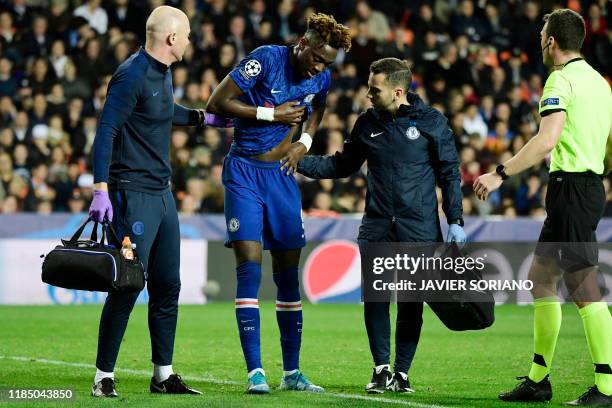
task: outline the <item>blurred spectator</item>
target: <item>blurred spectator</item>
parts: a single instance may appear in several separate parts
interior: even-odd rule
[[[62,38],[68,30],[71,22],[72,17],[69,11],[68,6],[68,0],[50,0],[49,17],[48,25],[49,25],[48,31],[54,33],[58,37]]]
[[[25,35],[22,41],[22,47],[24,50],[24,54],[29,54],[36,57],[44,57],[49,56],[52,42],[52,37],[48,32],[48,23],[47,18],[41,15],[39,15],[33,18],[31,33]]]
[[[54,70],[55,74],[57,78],[62,78],[64,75],[64,69],[67,62],[68,58],[65,53],[65,46],[64,42],[60,40],[57,40],[52,43],[49,60]]]
[[[79,75],[85,80],[91,88],[95,88],[97,85],[99,76],[105,75],[111,73],[109,64],[107,62],[105,57],[102,53],[100,40],[97,38],[90,38],[85,45],[85,52],[77,61]]]
[[[486,41],[495,47],[500,51],[509,49],[512,43],[512,28],[509,23],[507,17],[501,15],[497,6],[494,2],[487,2],[485,7],[486,23]]]
[[[373,10],[367,0],[358,0],[356,4],[356,15],[361,23],[363,24],[372,38],[381,43],[387,39],[390,33],[389,24],[385,15],[379,11]]]
[[[295,39],[296,34],[299,30],[294,12],[295,10],[295,2],[292,0],[282,0],[278,3],[276,28],[279,35],[285,43],[292,43]]]
[[[452,17],[451,21],[452,33],[455,35],[466,34],[472,42],[479,42],[485,39],[486,35],[486,31],[485,24],[481,17],[475,13],[473,0],[461,0],[457,11]]]
[[[107,13],[109,27],[118,27],[123,32],[131,32],[137,35],[142,43],[145,38],[145,25],[147,16],[144,10],[139,6],[139,2],[124,0],[114,0],[114,4],[106,9]]]
[[[419,11],[412,22],[411,26],[416,38],[422,38],[428,30],[429,31],[439,34],[443,34],[446,30],[444,23],[435,15],[430,4],[425,2],[419,6]]]
[[[351,51],[349,55],[350,61],[354,62],[357,68],[358,76],[360,80],[360,83],[366,83],[369,73],[369,67],[372,62],[378,58],[376,41],[371,36],[369,29],[365,23],[359,23],[357,36],[353,38],[352,43]]]
[[[253,48],[253,43],[252,39],[246,36],[246,22],[244,17],[240,15],[237,15],[231,18],[229,28],[229,35],[226,39],[226,42],[233,45],[236,53],[236,60],[239,61],[243,59]]]
[[[238,62],[235,48],[232,44],[226,43],[221,46],[219,53],[218,65],[215,66],[215,71],[218,73],[217,78],[223,78],[233,69],[234,65]]]
[[[515,36],[514,40],[515,44],[527,54],[529,63],[532,68],[541,67],[543,66],[541,58],[540,38],[540,34],[542,27],[542,17],[540,11],[540,7],[538,3],[534,1],[527,1],[524,5],[524,14],[517,20],[516,25],[517,29],[514,30]]]
[[[13,62],[9,59],[3,56],[0,60],[0,96],[11,96],[15,95],[18,88],[19,84],[17,80],[13,75]]]
[[[469,134],[477,133],[482,139],[485,139],[488,133],[488,129],[486,124],[480,113],[476,104],[469,104],[465,110],[465,114],[463,120],[463,129]]]
[[[100,35],[106,34],[108,25],[108,16],[105,10],[100,6],[101,0],[87,0],[84,4],[75,9],[74,15],[85,18],[90,26]]]
[[[34,61],[31,67],[31,73],[27,79],[27,86],[31,89],[32,93],[48,94],[53,83],[55,83],[57,79],[54,71],[49,66],[48,60],[42,57],[37,57]]]
[[[64,90],[65,97],[68,99],[79,98],[86,99],[90,96],[92,91],[90,85],[82,78],[77,75],[76,67],[72,60],[68,59],[64,65],[64,77],[59,81]]]

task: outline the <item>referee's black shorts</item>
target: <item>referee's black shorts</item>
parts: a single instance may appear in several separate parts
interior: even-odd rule
[[[562,269],[567,272],[572,272],[597,265],[598,261],[598,252],[595,231],[599,222],[602,217],[606,200],[602,177],[592,172],[574,173],[555,171],[550,174],[545,202],[547,215],[539,239],[535,254],[546,258],[555,258]]]

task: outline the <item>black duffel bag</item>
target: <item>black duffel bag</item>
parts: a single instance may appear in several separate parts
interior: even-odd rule
[[[448,301],[436,301],[428,302],[428,304],[437,316],[448,329],[456,331],[473,330],[480,330],[491,326],[494,322],[495,318],[494,311],[495,301],[491,292],[487,290],[483,291],[471,289],[468,283],[465,290],[453,291],[442,291],[437,294],[439,299],[448,299]],[[466,269],[463,274],[457,274],[453,271],[445,272],[441,270],[438,279],[463,280],[467,281],[476,280],[482,280],[482,276],[474,269]],[[457,257],[462,256],[461,251],[456,244],[452,243],[441,256],[443,257]]]
[[[144,268],[134,248],[134,260],[126,259],[121,253],[121,244],[111,224],[107,222],[102,223],[102,236],[100,242],[97,241],[97,231],[98,223],[95,221],[90,240],[80,240],[80,236],[88,223],[93,220],[88,219],[75,233],[70,240],[61,239],[62,245],[57,246],[46,255],[42,267],[42,281],[51,285],[68,289],[107,292],[137,292],[143,289],[145,284]],[[107,245],[105,242],[105,238],[109,239]]]

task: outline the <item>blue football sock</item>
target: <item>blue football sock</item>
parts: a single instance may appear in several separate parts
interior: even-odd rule
[[[302,307],[300,297],[299,287],[298,268],[296,267],[283,272],[273,274],[274,281],[277,287],[276,314],[281,337],[281,344],[283,359],[283,367],[284,371],[291,371],[299,368],[299,355],[301,343],[302,325]]]
[[[237,290],[235,302],[235,310],[241,344],[246,362],[248,372],[262,367],[261,361],[260,344],[260,321],[258,299],[258,294],[261,278],[261,265],[255,262],[248,261],[241,264],[236,268],[237,274]]]

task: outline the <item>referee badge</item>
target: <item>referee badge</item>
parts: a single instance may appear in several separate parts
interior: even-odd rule
[[[420,132],[419,131],[416,127],[412,126],[406,130],[406,135],[409,140],[415,140],[420,136]]]

